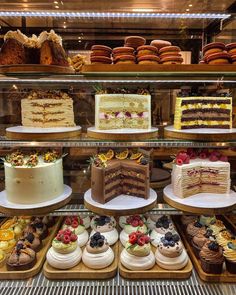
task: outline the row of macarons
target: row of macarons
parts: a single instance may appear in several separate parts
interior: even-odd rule
[[[153,40],[150,45],[145,45],[147,40],[142,37],[138,36],[130,36],[125,38],[125,43],[123,47],[110,48],[110,47],[102,45],[95,45],[91,47],[92,52],[90,58],[92,64],[98,63],[109,64],[113,63],[116,64],[136,64],[134,63],[143,64],[180,64],[184,61],[180,53],[181,49],[177,46],[172,46],[169,41],[161,40]]]
[[[121,253],[120,260],[125,267],[132,270],[146,270],[152,268],[156,263],[161,267],[165,269],[181,269],[187,264],[189,259],[178,234],[171,220],[168,216],[160,216],[154,220],[150,218],[153,222],[149,224],[154,228],[151,233],[146,224],[146,219],[140,215],[120,217],[119,224],[124,227],[120,235],[120,240],[124,248]],[[115,256],[111,246],[117,242],[118,238],[118,233],[115,227],[116,225],[114,218],[106,216],[97,216],[92,219],[92,230],[90,236],[81,229],[82,223],[76,227],[72,225],[78,221],[78,217],[67,217],[58,233],[52,242],[52,246],[47,253],[47,262],[53,267],[57,269],[66,269],[74,267],[82,261],[88,267],[94,269],[101,269],[110,265],[113,261]],[[156,246],[155,255],[151,249],[151,243]],[[83,251],[80,249],[84,246]]]
[[[201,61],[200,60],[200,64],[228,64],[233,63],[231,64],[236,64],[236,43],[233,43],[225,44],[222,42],[213,42],[208,44],[203,47],[203,57]]]
[[[182,216],[181,220],[184,230],[189,241],[197,258],[200,259],[202,269],[207,273],[218,274],[222,273],[223,269],[223,265],[225,261],[227,271],[228,270],[231,273],[236,273],[236,240],[235,233],[226,227],[223,220],[215,218],[217,216],[189,216],[185,215],[187,216]]]

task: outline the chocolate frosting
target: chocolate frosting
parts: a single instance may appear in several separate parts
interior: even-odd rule
[[[200,257],[206,261],[212,263],[222,263],[224,260],[222,247],[220,247],[219,245],[218,250],[213,250],[209,249],[209,245],[213,242],[209,241],[208,241],[202,248],[200,252]]]

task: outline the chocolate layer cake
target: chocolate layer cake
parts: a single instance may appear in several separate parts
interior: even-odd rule
[[[177,97],[176,100],[174,126],[175,129],[182,129],[205,128],[223,128],[228,129],[232,128],[232,97]]]
[[[103,204],[112,199],[122,194],[131,195],[133,196],[147,199],[149,196],[149,165],[142,165],[132,160],[117,160],[115,159],[108,162],[106,167],[98,167],[92,164],[91,176],[91,180],[92,198],[96,201]]]

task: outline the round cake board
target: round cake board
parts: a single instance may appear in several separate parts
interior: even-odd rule
[[[7,138],[11,139],[22,140],[43,140],[58,139],[62,139],[75,138],[81,135],[81,128],[80,126],[70,127],[61,127],[45,128],[33,127],[17,126],[13,126],[15,127],[10,127],[6,129],[6,134]]]
[[[72,189],[68,185],[64,185],[64,191],[61,195],[54,199],[49,201],[39,203],[31,204],[25,204],[13,203],[8,201],[7,196],[6,190],[0,192],[0,212],[9,215],[38,215],[47,214],[66,205],[71,199],[72,195]]]
[[[173,127],[175,126],[166,126],[164,130],[164,137],[166,138],[170,138],[188,140],[212,141],[216,141],[235,140],[236,138],[236,128],[229,129],[203,128],[192,129],[178,130]]]
[[[166,186],[163,191],[164,199],[168,204],[177,209],[182,210],[188,212],[199,214],[222,214],[226,212],[230,211],[236,207],[236,192],[230,190],[230,194],[224,194],[202,193],[196,194],[185,198],[181,198],[175,195],[172,188],[172,184]]]
[[[88,136],[96,139],[109,140],[140,140],[153,139],[157,138],[158,134],[158,128],[153,127],[149,129],[131,129],[127,128],[121,129],[101,130],[98,130],[94,127],[88,127],[87,132]]]
[[[99,203],[92,199],[91,193],[91,189],[90,189],[84,193],[84,205],[91,211],[100,215],[104,215],[104,214],[117,216],[122,215],[139,214],[144,213],[149,210],[155,207],[157,198],[156,192],[152,189],[150,189],[150,195],[148,199],[145,199],[123,194],[118,196],[115,198],[104,204]]]

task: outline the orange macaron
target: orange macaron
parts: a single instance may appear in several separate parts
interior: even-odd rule
[[[171,55],[181,57],[180,51],[181,51],[179,47],[177,46],[168,46],[161,48],[159,51],[159,55],[161,59],[167,56]]]
[[[157,55],[158,53],[158,51],[156,47],[149,45],[142,45],[144,46],[139,46],[137,49],[137,55],[138,57],[146,55]]]
[[[166,56],[161,59],[161,63],[164,64],[182,64],[183,60],[184,59],[180,56],[168,55]]]
[[[91,55],[100,56],[110,57],[111,53],[112,53],[112,49],[110,47],[102,45],[94,45],[91,47],[92,53]]]
[[[219,52],[215,53],[208,55],[206,59],[207,59],[207,63],[210,64],[214,65],[219,64],[217,65],[222,64],[229,64],[231,62],[231,58],[229,54],[225,52]]]
[[[135,56],[134,53],[134,48],[132,47],[117,47],[113,49],[112,53],[114,60],[117,57],[124,55],[131,55]]]
[[[230,43],[225,46],[227,51],[231,56],[236,55],[236,42],[232,43]]]
[[[122,55],[118,56],[112,61],[116,64],[135,64],[136,62],[136,58],[132,55]]]
[[[138,47],[146,44],[146,39],[140,36],[129,36],[125,37],[125,45],[123,46],[132,47],[135,49],[138,48]]]
[[[159,64],[160,62],[160,58],[158,56],[154,55],[145,55],[138,57],[138,64],[143,64],[148,65]]]
[[[225,49],[225,44],[221,42],[213,42],[208,44],[203,47],[203,55],[207,57],[207,56],[212,54],[217,53],[223,52],[226,48]]]
[[[94,64],[111,64],[112,62],[111,58],[104,56],[91,56],[90,59],[91,63]]]

